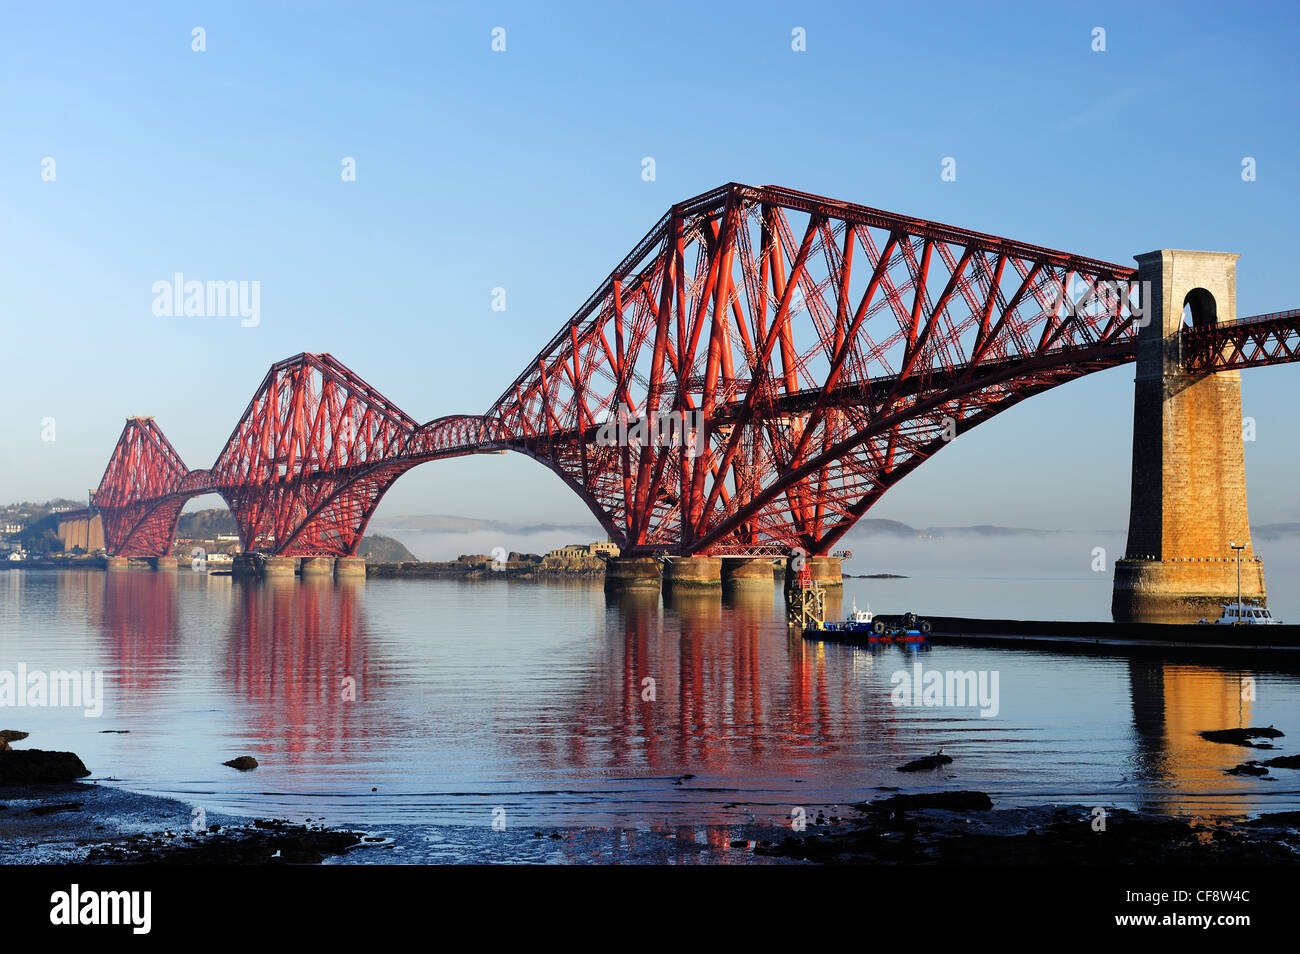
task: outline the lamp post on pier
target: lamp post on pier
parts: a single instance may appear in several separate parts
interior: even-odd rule
[[[1237,622],[1241,622],[1241,555],[1246,545],[1240,545],[1230,542],[1230,547],[1236,552],[1237,574]]]

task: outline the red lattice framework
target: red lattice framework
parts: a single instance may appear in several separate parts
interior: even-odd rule
[[[1182,332],[1183,341],[1184,369],[1189,373],[1213,373],[1219,371],[1300,361],[1300,310],[1290,310],[1189,328]]]
[[[525,453],[554,470],[583,499],[625,554],[761,555],[791,552],[826,553],[882,494],[954,438],[1031,395],[1136,357],[1135,271],[1117,265],[784,189],[731,184],[672,207],[484,415],[446,417],[420,425],[329,355],[301,354],[272,366],[211,470],[189,472],[150,418],[129,419],[95,497],[111,553],[138,556],[166,554],[183,501],[200,493],[220,492],[235,515],[244,549],[287,555],[351,555],[383,493],[412,465],[445,457],[504,450]],[[1239,337],[1195,339],[1227,326],[1186,332],[1190,362],[1214,352],[1204,371],[1248,365],[1260,349],[1292,361],[1296,339],[1279,333],[1279,316],[1267,316]],[[639,421],[675,422],[677,441],[640,440]]]
[[[204,493],[219,493],[226,501],[236,521],[243,550],[289,555],[353,555],[382,494],[409,468],[427,460],[473,453],[482,437],[482,418],[459,416],[439,419],[422,426],[328,354],[301,354],[272,365],[211,469],[189,472],[151,418],[129,418],[92,503],[103,515],[106,546],[111,554],[131,556],[161,556],[170,552],[178,516],[186,500]]]

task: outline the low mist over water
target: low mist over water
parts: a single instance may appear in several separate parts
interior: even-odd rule
[[[1123,555],[1126,539],[1124,531],[1046,531],[999,528],[938,528],[918,531],[905,528],[900,532],[881,532],[859,529],[848,534],[835,549],[852,550],[853,557],[844,561],[843,571],[854,576],[887,573],[904,575],[909,579],[863,581],[883,613],[905,608],[936,615],[1083,620],[1109,620],[1114,561]],[[506,525],[485,528],[482,521],[467,521],[465,530],[408,529],[403,520],[432,520],[400,517],[376,522],[376,531],[397,538],[421,560],[453,560],[461,554],[491,554],[495,546],[510,551],[543,553],[569,543],[605,539],[598,525],[521,529]],[[1259,533],[1253,544],[1264,563],[1270,606],[1277,618],[1300,623],[1300,535]]]

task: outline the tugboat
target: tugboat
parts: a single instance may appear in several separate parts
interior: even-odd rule
[[[1224,625],[1280,625],[1282,621],[1275,619],[1267,608],[1239,603],[1225,604],[1222,607],[1223,612],[1221,617],[1211,622],[1204,618],[1198,620],[1201,624]]]
[[[898,624],[890,624],[883,620],[875,618],[869,608],[858,609],[855,598],[852,610],[846,620],[812,624],[805,628],[804,635],[824,639],[839,636],[843,638],[859,637],[870,643],[912,643],[928,641],[931,625],[928,620],[920,620],[911,612],[906,613]]]

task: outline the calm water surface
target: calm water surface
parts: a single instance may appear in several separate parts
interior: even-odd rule
[[[1200,729],[1274,724],[1288,733],[1275,755],[1291,752],[1300,733],[1300,676],[1254,667],[1246,654],[1217,666],[1161,658],[958,647],[860,649],[806,641],[786,632],[780,594],[725,599],[607,598],[599,584],[415,581],[249,583],[183,572],[13,571],[0,572],[0,670],[103,670],[106,700],[100,719],[66,708],[0,709],[3,727],[30,731],[29,746],[77,751],[97,778],[134,790],[180,797],[213,811],[324,819],[335,824],[482,824],[499,805],[514,824],[608,826],[719,824],[787,818],[792,805],[842,805],[876,795],[877,786],[981,789],[1005,804],[1057,801],[1209,813],[1300,809],[1299,773],[1275,769],[1273,779],[1227,777],[1223,770],[1259,753],[1200,740]],[[898,581],[846,580],[845,601],[979,615],[981,595],[1019,593],[1029,616],[1108,602],[1108,579],[979,580],[952,576]],[[999,712],[986,718],[974,707],[897,707],[891,701],[892,675],[922,669],[997,672]],[[956,760],[943,775],[900,775],[897,765],[942,746]],[[246,775],[220,765],[241,753],[255,755],[262,767]],[[1254,679],[1254,701],[1241,698],[1245,678]]]

